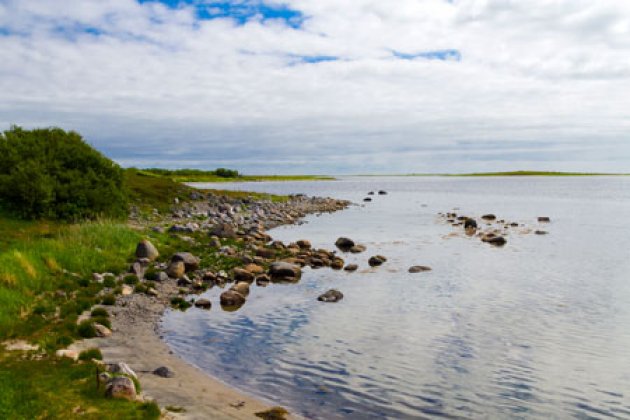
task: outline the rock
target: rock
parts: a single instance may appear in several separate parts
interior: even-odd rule
[[[233,225],[227,223],[223,223],[216,226],[211,232],[212,235],[222,238],[234,239],[238,236],[235,229]]]
[[[379,193],[377,194],[382,195],[387,195],[387,192],[383,190],[381,190],[377,192]]]
[[[96,332],[97,337],[107,337],[111,336],[112,332],[110,329],[98,323],[94,323],[93,325]]]
[[[352,272],[357,270],[358,269],[358,265],[356,264],[349,264],[343,269],[346,271]]]
[[[155,281],[162,282],[164,282],[168,280],[169,278],[168,274],[162,271],[160,271],[157,275]]]
[[[486,214],[481,217],[483,220],[490,221],[496,220],[496,216],[493,214]]]
[[[506,245],[507,241],[503,236],[489,236],[489,235],[482,238],[482,241],[490,244],[496,246],[501,246]]]
[[[353,247],[355,246],[355,242],[352,240],[348,238],[344,237],[340,237],[336,240],[335,244],[340,250],[344,251],[348,251]]]
[[[106,390],[105,395],[110,398],[125,399],[132,401],[136,399],[136,391],[134,383],[132,379],[128,377],[124,376],[118,376],[110,379],[106,385]]]
[[[265,287],[266,286],[270,283],[271,280],[269,276],[265,274],[263,274],[256,277],[256,282],[257,286]]]
[[[300,249],[310,249],[312,246],[309,240],[298,240],[296,243]]]
[[[123,362],[119,362],[117,363],[111,363],[106,365],[107,371],[118,374],[123,374],[137,379],[137,375],[129,366],[129,365]]]
[[[371,202],[372,200],[372,198],[368,197],[367,197],[362,200],[365,202]]]
[[[212,304],[208,299],[202,298],[197,300],[196,300],[194,304],[195,307],[207,310],[211,309]]]
[[[9,341],[6,341],[2,343],[7,351],[36,351],[40,349],[40,346],[36,344],[31,344],[24,340],[13,340]]]
[[[374,195],[374,191],[370,191],[370,193],[369,191],[367,195]]]
[[[238,283],[232,286],[230,290],[233,290],[239,293],[245,297],[247,297],[248,296],[250,291],[250,287],[248,282],[238,282]]]
[[[174,372],[172,370],[165,366],[161,366],[161,367],[156,368],[152,373],[157,376],[164,378],[171,378],[175,376]]]
[[[179,279],[183,277],[186,271],[185,269],[185,265],[183,261],[174,261],[169,264],[169,265],[166,271],[166,273],[170,278]]]
[[[384,256],[378,255],[377,255],[369,258],[368,262],[371,267],[374,267],[382,265],[383,263],[387,261],[387,260]]]
[[[547,235],[548,233],[547,231],[541,230],[536,230],[535,233],[537,235]]]
[[[220,301],[222,306],[241,306],[246,302],[246,298],[241,294],[234,290],[229,290],[224,292],[220,296]]]
[[[209,245],[210,247],[217,248],[221,248],[222,245],[218,237],[212,237],[210,240]]]
[[[79,355],[77,351],[68,349],[61,349],[56,351],[56,356],[62,358],[69,358],[73,360],[78,360]]]
[[[365,251],[366,249],[367,248],[363,245],[357,244],[350,248],[350,252],[353,253],[360,253]]]
[[[430,267],[426,266],[413,266],[409,268],[408,272],[411,273],[417,273],[429,271],[433,270]]]
[[[97,282],[98,283],[103,283],[104,281],[104,277],[102,274],[98,273],[93,273],[92,275],[93,281]]]
[[[193,271],[199,269],[200,263],[200,259],[192,254],[188,252],[178,252],[171,258],[171,262],[183,261],[185,267],[185,271],[188,272]]]
[[[264,420],[286,420],[286,416],[289,414],[287,410],[282,407],[276,406],[268,410],[257,412],[254,415]]]
[[[330,266],[332,269],[339,270],[343,268],[345,263],[343,259],[339,258],[334,258],[331,263]]]
[[[301,268],[297,265],[285,262],[279,261],[281,262],[275,262],[270,265],[269,271],[270,277],[274,280],[281,280],[296,281],[301,278]]]
[[[150,296],[157,297],[159,296],[159,294],[156,289],[155,289],[151,287],[147,290],[146,294]]]
[[[469,229],[477,229],[478,226],[476,220],[475,220],[471,218],[467,218],[464,222],[464,229],[468,230]]]
[[[264,272],[264,268],[262,266],[252,263],[245,265],[244,270],[245,270],[253,274],[261,274]]]
[[[131,285],[123,284],[121,290],[121,295],[126,296],[133,294],[133,287],[129,286]]]
[[[544,223],[548,223],[550,222],[550,218],[545,216],[542,216],[537,218],[538,222]]]
[[[146,268],[145,265],[138,261],[135,261],[131,266],[129,270],[129,272],[137,276],[139,280],[144,278]]]
[[[267,259],[272,258],[275,256],[276,252],[275,250],[262,247],[260,247],[256,249],[256,255]]]
[[[317,298],[318,301],[327,302],[337,302],[342,299],[343,299],[343,294],[339,291],[335,289],[331,289],[321,295]]]
[[[235,280],[238,281],[249,282],[249,283],[253,282],[255,277],[254,274],[244,269],[240,268],[234,268],[233,271],[233,275]]]
[[[159,255],[159,253],[157,249],[150,241],[146,240],[142,240],[137,246],[136,251],[136,257],[140,259],[141,258],[146,258],[151,261],[156,260]]]

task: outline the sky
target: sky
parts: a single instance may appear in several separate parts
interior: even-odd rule
[[[291,174],[448,173],[524,169],[605,172],[630,172],[630,0],[245,0],[223,1],[197,0],[0,0],[0,130],[15,124],[28,128],[54,126],[80,132],[88,142],[124,166],[209,169],[226,166],[250,174]]]

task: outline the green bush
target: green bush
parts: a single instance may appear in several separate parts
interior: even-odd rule
[[[0,205],[18,216],[29,219],[43,218],[72,221],[102,217],[124,217],[127,213],[127,197],[124,187],[124,175],[120,167],[87,144],[79,134],[73,131],[67,132],[58,128],[27,130],[15,126],[0,135]]]
[[[116,297],[112,294],[108,294],[104,296],[103,297],[101,303],[104,305],[111,306],[115,305],[116,301]]]
[[[79,360],[86,361],[93,360],[91,359],[102,360],[103,358],[102,354],[100,350],[101,349],[96,348],[91,348],[81,352],[79,355]]]
[[[99,324],[111,329],[111,322],[109,318],[105,317],[93,317],[92,316],[91,321]]]
[[[124,277],[124,283],[128,285],[134,285],[138,283],[138,277],[134,274],[129,274]]]
[[[103,283],[103,286],[106,287],[111,288],[115,287],[116,283],[115,277],[111,276],[105,276]]]
[[[94,308],[91,312],[91,317],[102,317],[109,318],[109,314],[107,310],[104,308]]]
[[[78,333],[80,337],[87,338],[92,338],[96,337],[96,330],[95,328],[92,320],[85,320],[80,323],[77,328],[77,333]]]

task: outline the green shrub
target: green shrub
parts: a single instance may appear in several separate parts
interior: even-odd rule
[[[130,285],[134,285],[138,283],[138,277],[134,274],[129,274],[124,277],[124,283]]]
[[[141,283],[135,286],[134,291],[137,293],[146,293],[148,290],[147,286]]]
[[[102,325],[110,329],[111,329],[111,322],[109,318],[105,317],[93,317],[92,316],[91,321]]]
[[[96,330],[94,326],[94,324],[92,320],[85,320],[80,323],[77,328],[77,332],[80,337],[85,338],[91,338],[96,337]]]
[[[79,360],[86,361],[93,360],[91,359],[102,360],[103,358],[102,354],[100,350],[101,349],[96,348],[91,348],[81,352],[79,355]]]
[[[109,312],[104,308],[94,308],[91,312],[91,316],[94,317],[102,317],[109,318]]]
[[[154,281],[158,279],[159,272],[153,268],[150,268],[145,272],[144,277],[147,280]]]
[[[192,304],[184,299],[180,297],[173,297],[170,302],[172,306],[173,307],[180,310],[184,311],[192,306]]]
[[[21,217],[29,219],[44,218],[72,221],[102,217],[124,217],[127,213],[127,196],[125,192],[123,171],[120,167],[87,144],[78,133],[55,128],[28,130],[15,126],[0,135],[0,203],[3,207]]]
[[[101,303],[104,305],[111,306],[115,305],[116,301],[116,299],[115,295],[111,294],[106,294],[108,295],[103,296]]]
[[[103,286],[106,287],[111,288],[115,287],[116,283],[116,281],[115,277],[111,276],[105,276],[103,283]]]

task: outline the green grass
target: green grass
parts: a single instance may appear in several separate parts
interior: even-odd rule
[[[226,196],[229,197],[239,199],[249,198],[255,200],[267,200],[278,203],[285,202],[289,200],[288,196],[268,194],[266,193],[249,192],[245,191],[223,190],[212,189],[210,190],[204,190],[211,192],[216,195]]]
[[[168,211],[173,206],[175,198],[186,201],[194,189],[174,181],[170,178],[135,169],[127,169],[125,172],[125,182],[129,193],[130,203],[144,210],[151,210],[155,208],[162,212]]]
[[[78,225],[67,225],[62,228],[57,227],[58,232],[51,237],[35,233],[31,236],[26,235],[5,245],[7,249],[0,255],[0,338],[20,334],[16,329],[24,320],[32,310],[37,297],[43,293],[55,291],[68,280],[68,276],[63,274],[62,269],[77,274],[81,277],[76,279],[77,287],[89,285],[92,272],[119,271],[126,268],[128,259],[133,256],[136,244],[142,238],[139,233],[122,224],[103,222]],[[7,219],[0,219],[0,224],[4,223]]]
[[[190,176],[175,176],[171,177],[172,180],[178,182],[249,182],[272,181],[302,181],[325,180],[335,180],[335,177],[320,175],[242,175],[236,178],[225,178],[214,175],[194,175]]]
[[[127,401],[104,398],[104,390],[102,384],[98,390],[95,381],[96,367],[93,363],[74,363],[70,359],[56,360],[22,360],[12,355],[0,354],[0,419],[66,419],[73,418],[96,419],[159,419],[159,408],[153,404],[131,403]]]

